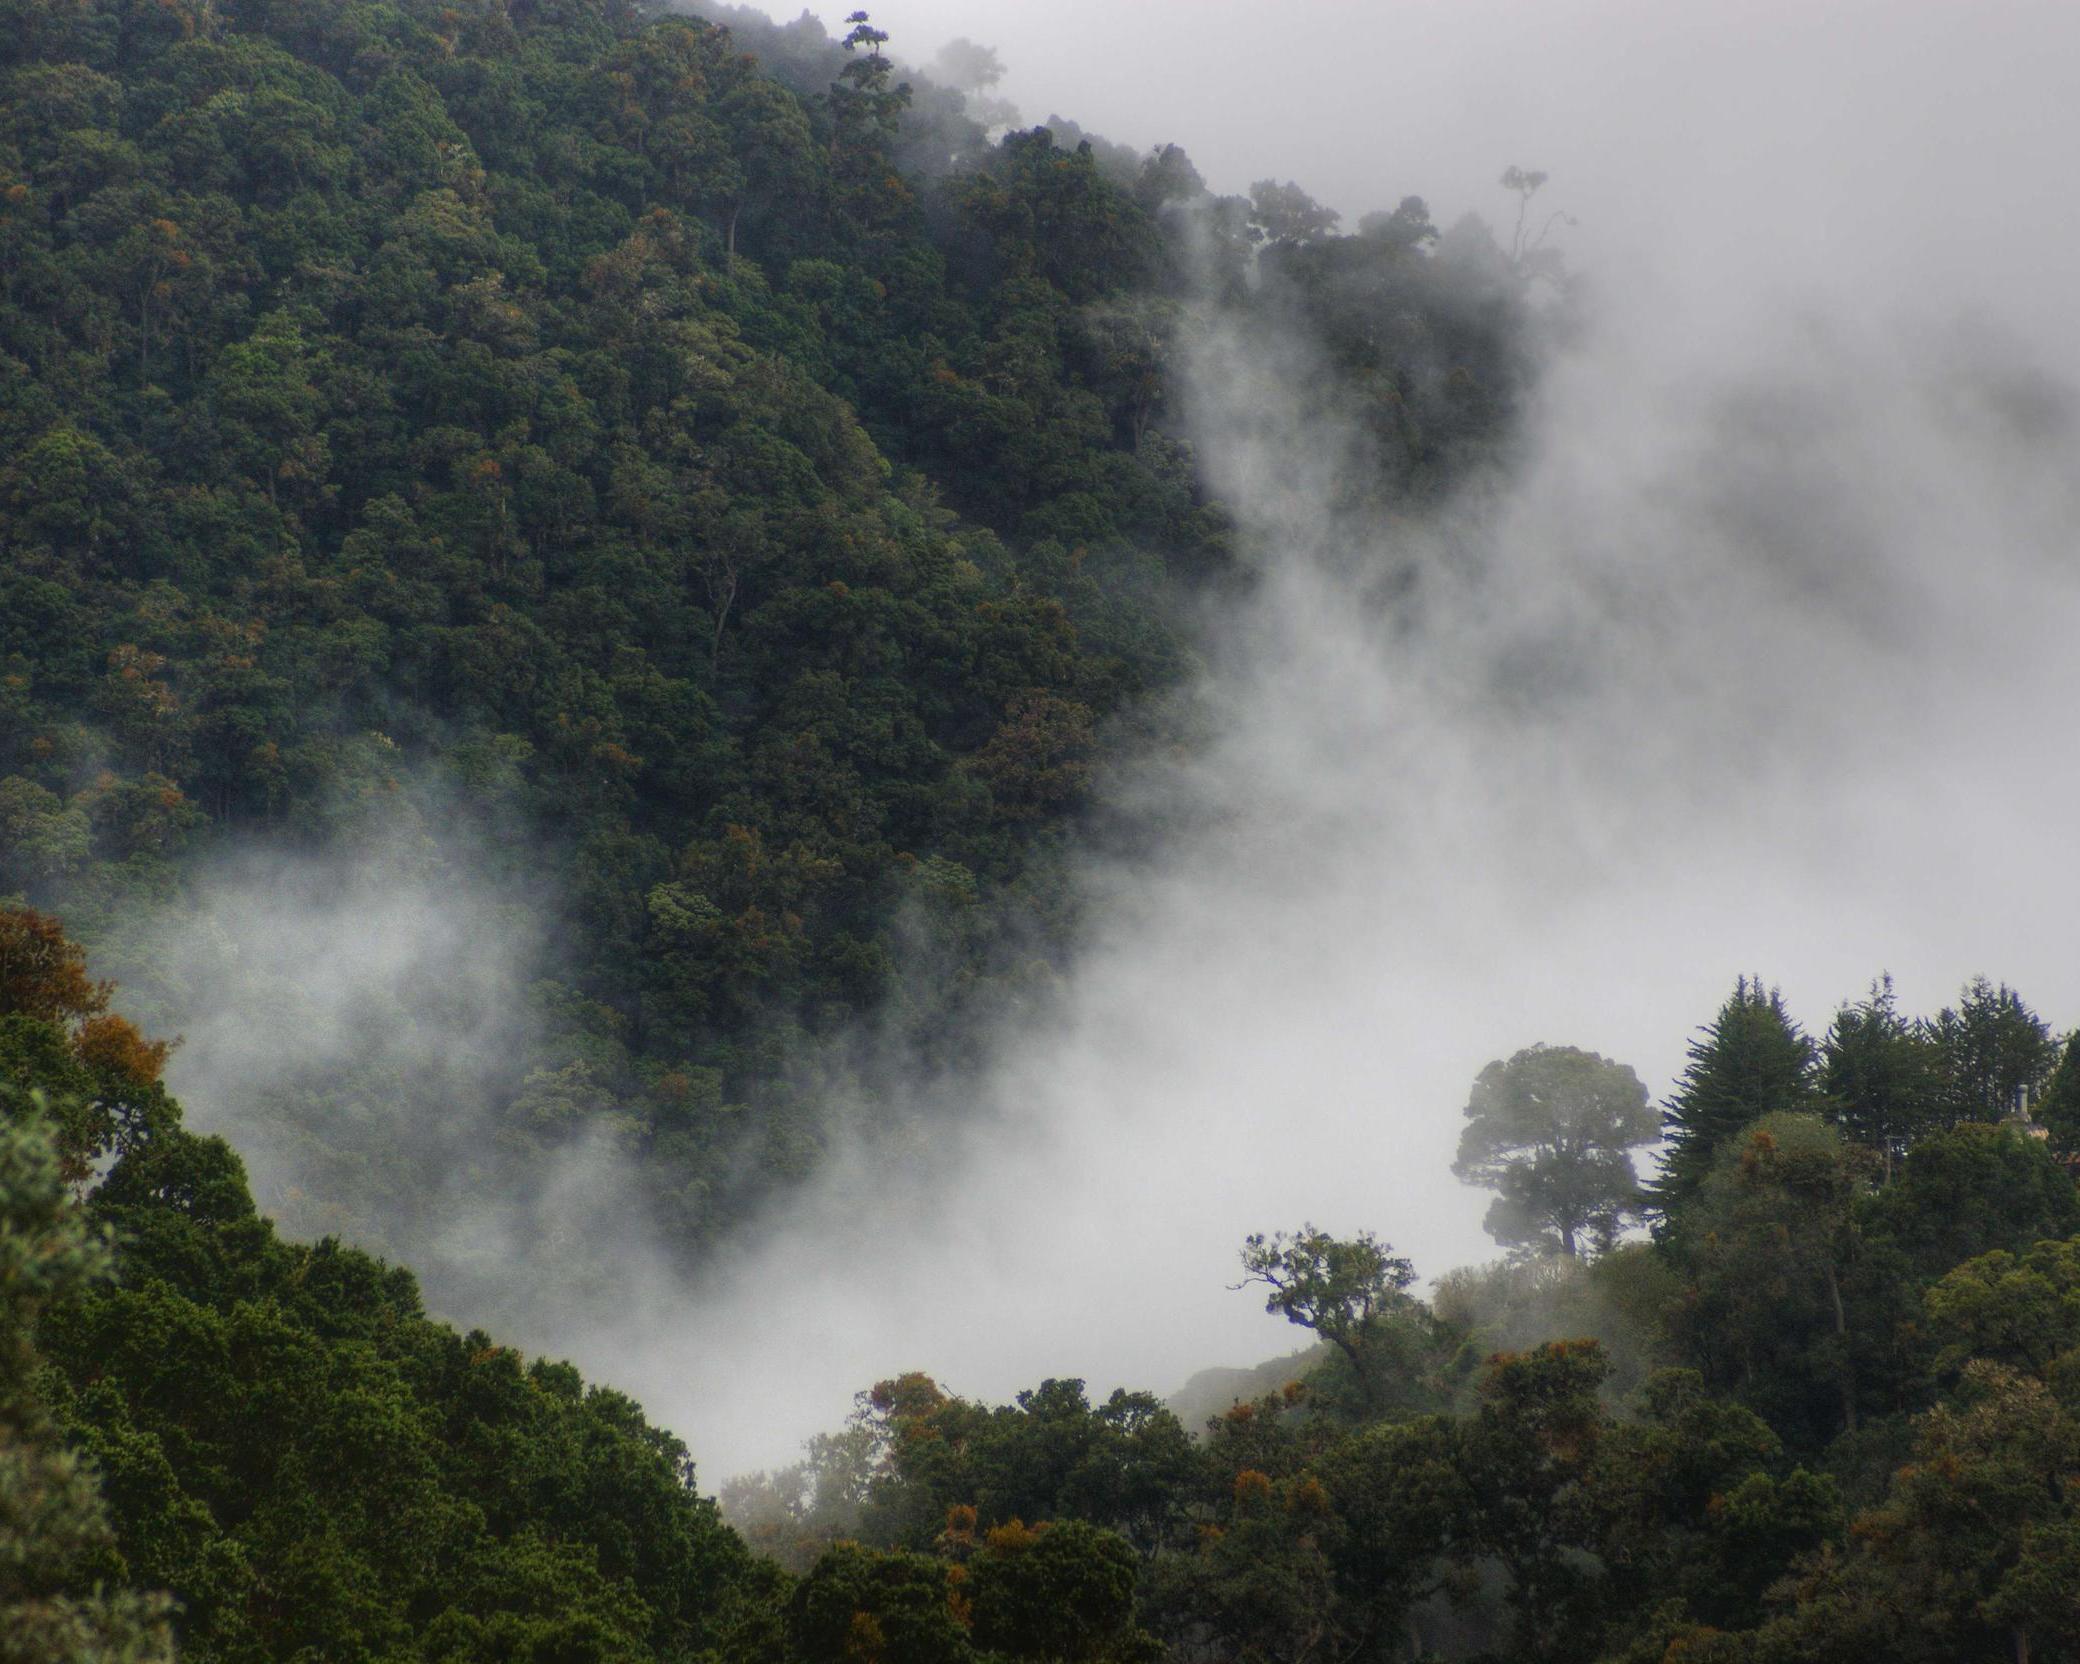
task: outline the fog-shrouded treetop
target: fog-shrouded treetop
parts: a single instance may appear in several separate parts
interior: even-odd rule
[[[1453,1171],[1464,1181],[1499,1192],[1484,1221],[1489,1234],[1508,1249],[1555,1247],[1571,1257],[1589,1246],[1607,1251],[1642,1200],[1630,1152],[1660,1137],[1660,1118],[1649,1105],[1647,1089],[1631,1068],[1578,1048],[1537,1045],[1487,1065],[1473,1084]]]

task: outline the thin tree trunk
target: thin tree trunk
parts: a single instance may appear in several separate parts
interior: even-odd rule
[[[1324,1335],[1327,1339],[1341,1351],[1349,1363],[1358,1388],[1361,1402],[1369,1409],[1376,1409],[1374,1385],[1370,1371],[1366,1368],[1363,1356],[1357,1345],[1346,1335]]]
[[[1858,1426],[1852,1361],[1849,1355],[1845,1310],[1835,1269],[1830,1262],[1824,1266],[1826,1283],[1832,1306],[1836,1334],[1841,1343],[1840,1388],[1846,1431],[1854,1433]]]
[[[729,614],[739,588],[738,574],[732,569],[725,568],[725,577],[719,588],[711,586],[711,601],[716,602],[716,617],[711,643],[710,669],[712,678],[719,663],[719,654]]]

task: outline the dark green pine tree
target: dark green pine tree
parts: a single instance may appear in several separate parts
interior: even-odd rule
[[[1663,1111],[1665,1147],[1661,1174],[1650,1190],[1655,1210],[1667,1219],[1692,1196],[1708,1174],[1719,1144],[1753,1121],[1771,1112],[1811,1109],[1815,1101],[1813,1044],[1786,1013],[1779,990],[1764,987],[1759,978],[1741,977],[1732,996],[1690,1046],[1687,1065]]]
[[[2032,1116],[2047,1132],[2052,1148],[2062,1155],[2080,1154],[2080,1030],[2076,1030],[2064,1043],[2058,1064],[2046,1083],[2042,1094],[2032,1107]]]
[[[1970,1121],[1995,1122],[2018,1112],[2045,1083],[2059,1060],[2059,1048],[2046,1023],[2005,983],[1996,985],[1979,975],[1965,986],[1955,1007],[1945,1007],[1928,1027],[1942,1062],[1943,1119],[1948,1124]]]
[[[1840,1008],[1821,1044],[1819,1084],[1831,1117],[1851,1139],[1881,1154],[1888,1178],[1898,1155],[1940,1116],[1941,1065],[1937,1049],[1921,1025],[1900,1016],[1890,975],[1873,983],[1864,1001]]]

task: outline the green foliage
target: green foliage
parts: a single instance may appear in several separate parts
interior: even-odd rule
[[[2032,1107],[2033,1118],[2046,1129],[2052,1146],[2062,1156],[2080,1155],[2080,1030],[2076,1030],[2064,1043],[2058,1062],[2039,1100]]]
[[[2012,988],[1979,975],[1966,984],[1955,1007],[1944,1007],[1927,1027],[1940,1059],[1942,1074],[1940,1097],[1944,1114],[1951,1121],[1995,1121],[2019,1114],[2049,1077],[2060,1058],[2049,1029]]]
[[[1367,1231],[1339,1240],[1309,1223],[1293,1234],[1250,1235],[1241,1252],[1245,1286],[1260,1285],[1268,1290],[1265,1309],[1315,1333],[1334,1348],[1347,1368],[1358,1403],[1365,1412],[1385,1409],[1398,1388],[1407,1389],[1412,1355],[1425,1339],[1415,1305],[1404,1292],[1415,1279],[1412,1265]]]
[[[1899,1154],[1940,1116],[1941,1053],[1923,1025],[1913,1024],[1899,1014],[1890,976],[1875,982],[1864,1001],[1840,1008],[1821,1044],[1819,1086],[1832,1116],[1851,1138],[1880,1153],[1888,1170]]]
[[[558,963],[505,1030],[526,1034],[489,1084],[500,1142],[525,1156],[595,1132],[639,1158],[643,1208],[692,1253],[815,1161],[818,1060],[870,1018],[936,1066],[1035,984],[1074,926],[1060,859],[1122,738],[1167,740],[1159,693],[1190,669],[1179,594],[1237,574],[1178,421],[1172,368],[1187,329],[1290,332],[1323,369],[1307,393],[1360,435],[1345,513],[1404,513],[1492,454],[1526,377],[1526,285],[1562,279],[1530,209],[1547,176],[1514,167],[1508,248],[1475,221],[1438,233],[1420,197],[1338,235],[1338,216],[1288,181],[1217,199],[1175,146],[1138,159],[1058,118],[1029,130],[978,104],[996,69],[983,50],[949,57],[962,88],[900,83],[880,29],[651,16],[620,0],[473,7],[428,0],[0,0],[0,888],[121,942],[235,842],[346,857],[409,846],[420,871],[540,883]],[[1371,1234],[1251,1237],[1244,1278],[1327,1348],[1307,1379],[1226,1410],[1197,1442],[1157,1399],[1054,1379],[995,1407],[896,1376],[799,1468],[735,1492],[749,1530],[801,1575],[757,1561],[697,1491],[685,1450],[618,1394],[427,1319],[410,1275],[330,1239],[291,1244],[257,1210],[236,1151],[188,1132],[159,1082],[167,1051],[120,1018],[51,916],[0,909],[0,1659],[199,1659],[850,1661],[1399,1659],[2071,1659],[2079,1648],[2080,1202],[2057,1152],[2080,1145],[2080,1056],[2008,987],[1979,978],[1933,1020],[1907,1020],[1882,982],[1810,1045],[1773,991],[1742,978],[1669,1097],[1656,1241],[1617,1243],[1651,1121],[1631,1072],[1585,1052],[1536,1046],[1484,1071],[1468,1106],[1461,1176],[1496,1188],[1499,1239],[1564,1252],[1446,1278],[1426,1306],[1407,1263]],[[295,1087],[328,1140],[363,1094],[444,1090],[373,1069]],[[398,1153],[331,1145],[313,1214],[383,1189]]]
[[[86,1225],[67,1192],[58,1144],[43,1117],[41,1099],[0,1087],[0,1659],[9,1664],[147,1664],[172,1657],[165,1596],[128,1589],[131,1573],[116,1545],[98,1476],[92,1466],[58,1444],[37,1378],[41,1367],[32,1336],[42,1312],[107,1276],[110,1258],[104,1241]]]
[[[1638,1183],[1629,1152],[1659,1136],[1659,1120],[1649,1107],[1647,1090],[1630,1068],[1576,1048],[1538,1045],[1488,1065],[1477,1078],[1464,1112],[1469,1124],[1461,1135],[1454,1171],[1462,1180],[1499,1191],[1484,1223],[1495,1240],[1512,1249],[1537,1248],[1575,1256],[1585,1239],[1606,1252],[1638,1202]]]
[[[2040,1241],[2020,1255],[2001,1249],[1959,1265],[1929,1288],[1926,1298],[1928,1321],[1939,1367],[1955,1370],[1975,1359],[2042,1374],[2080,1343],[2080,1249],[2071,1241]]]
[[[1909,1659],[2027,1656],[2037,1636],[2054,1647],[2071,1632],[2074,1594],[2067,1542],[2074,1520],[2056,1475],[2069,1471],[2080,1454],[2076,1424],[2042,1383],[1983,1362],[1970,1366],[1963,1400],[1934,1409],[1920,1426],[1914,1462],[1898,1471],[1885,1504],[1858,1517],[1856,1531],[1860,1552],[1836,1573],[1832,1600],[1807,1602],[1771,1627],[1803,1650],[1834,1630],[1850,1641],[1885,1638],[1888,1656]]]
[[[1786,1012],[1779,992],[1743,976],[1725,1005],[1688,1048],[1688,1061],[1662,1117],[1667,1148],[1661,1176],[1654,1187],[1655,1200],[1664,1214],[1682,1205],[1705,1181],[1724,1142],[1766,1114],[1801,1111],[1811,1104],[1814,1094],[1814,1047]]]
[[[80,1214],[65,1191],[66,1140],[93,1119],[59,1115],[53,1140],[30,1096],[76,1091],[93,1017],[72,1032],[66,1019],[107,994],[83,978],[71,944],[46,939],[35,914],[0,913],[0,1027],[21,1042],[5,1053],[0,1149],[0,1460],[7,1474],[0,1603],[12,1603],[26,1658],[164,1656],[160,1606],[120,1590],[133,1579],[170,1591],[182,1657],[197,1660],[292,1656],[631,1660],[686,1656],[730,1642],[768,1599],[744,1549],[694,1489],[685,1450],[618,1394],[586,1387],[569,1365],[525,1361],[480,1333],[463,1336],[424,1317],[411,1276],[333,1242],[287,1245],[256,1212],[238,1158],[219,1140],[186,1133],[170,1100],[89,1150],[115,1157]],[[34,1327],[54,1422],[79,1455],[55,1451],[38,1396]]]
[[[1529,1354],[1499,1357],[1482,1383],[1478,1407],[1461,1427],[1459,1463],[1473,1504],[1463,1525],[1462,1556],[1495,1559],[1507,1580],[1508,1632],[1515,1657],[1546,1658],[1563,1649],[1559,1639],[1597,1599],[1597,1568],[1581,1555],[1593,1529],[1589,1486],[1606,1424],[1597,1396],[1607,1368],[1593,1342],[1543,1345]]]
[[[786,1615],[790,1655],[811,1664],[968,1664],[976,1655],[952,1605],[951,1567],[923,1554],[871,1551],[853,1543],[831,1549],[796,1587]]]
[[[871,1432],[873,1471],[865,1486],[860,1534],[881,1542],[924,1549],[938,1542],[953,1509],[966,1508],[983,1531],[1016,1522],[1072,1517],[1119,1534],[1146,1551],[1162,1540],[1189,1499],[1196,1472],[1188,1436],[1175,1417],[1150,1395],[1117,1391],[1101,1404],[1090,1403],[1079,1380],[1049,1380],[995,1410],[944,1394],[925,1376],[909,1376],[880,1384],[864,1396],[859,1423]]]
[[[1134,1595],[1139,1563],[1126,1540],[1072,1518],[1030,1530],[1018,1522],[989,1533],[984,1550],[970,1561],[960,1592],[968,1607],[976,1645],[1006,1658],[1058,1664],[1120,1664],[1161,1656],[1152,1639],[1134,1627]]]
[[[1260,1470],[1245,1468],[1234,1475],[1230,1495],[1217,1520],[1205,1523],[1194,1546],[1157,1559],[1144,1576],[1144,1602],[1152,1628],[1178,1652],[1267,1664],[1356,1639],[1334,1599],[1334,1568],[1319,1529],[1324,1522],[1326,1491],[1312,1478],[1275,1479]]]
[[[1620,1552],[1609,1554],[1619,1607],[1638,1612],[1657,1598],[1679,1593],[1686,1607],[1716,1624],[1752,1623],[1761,1618],[1768,1589],[1798,1557],[1842,1536],[1846,1509],[1835,1481],[1801,1467],[1783,1468],[1781,1442],[1759,1416],[1711,1395],[1695,1372],[1672,1370],[1655,1375],[1634,1399],[1633,1414],[1605,1432],[1601,1484],[1609,1511],[1606,1541]]]
[[[1846,1290],[1861,1249],[1857,1205],[1869,1181],[1868,1159],[1817,1116],[1783,1113],[1763,1117],[1720,1149],[1711,1173],[1677,1221],[1674,1253],[1689,1281],[1682,1322],[1690,1352],[1703,1362],[1708,1380],[1756,1405],[1774,1425],[1797,1431],[1801,1441],[1857,1427],[1859,1402]]]
[[[2043,1239],[2068,1237],[2080,1231],[2080,1194],[2071,1175],[2049,1153],[2044,1142],[2012,1124],[1996,1126],[1966,1123],[1929,1135],[1912,1147],[1893,1182],[1869,1201],[1863,1227],[1867,1235],[1891,1241],[1921,1277],[1933,1278],[1964,1261],[1998,1248],[2018,1252]]]
[[[27,1112],[30,1091],[145,1095],[153,1047],[99,1028],[109,995],[49,919],[0,911],[0,998],[11,1113],[0,1125],[0,1462],[9,1480],[0,1514],[23,1657],[164,1657],[164,1588],[184,1656],[451,1659],[1146,1663],[1164,1655],[1267,1664],[1309,1654],[1582,1660],[1683,1656],[1751,1660],[2064,1656],[2079,1534],[2067,1486],[2080,1452],[2070,1401],[2080,1378],[2080,1201],[2063,1169],[2021,1125],[1958,1125],[1911,1143],[1893,1173],[1818,1114],[1768,1114],[1727,1139],[1660,1239],[1448,1276],[1431,1310],[1410,1293],[1414,1269],[1369,1234],[1252,1237],[1244,1266],[1273,1311],[1320,1333],[1329,1357],[1305,1381],[1226,1411],[1197,1443],[1156,1399],[1053,1379],[997,1408],[954,1397],[915,1373],[873,1387],[850,1427],[732,1504],[801,1574],[758,1562],[694,1489],[685,1451],[619,1395],[426,1320],[411,1277],[332,1241],[290,1246],[258,1214],[232,1150],[186,1132],[162,1092],[140,1116]],[[689,874],[726,905],[771,862],[750,840],[726,841]],[[82,1211],[66,1194],[67,1161],[105,1169]],[[1913,1459],[1887,1477],[1870,1466],[1887,1439]],[[1574,1053],[1594,1081],[1635,1089],[1612,1065]],[[1616,1336],[1627,1381],[1614,1383],[1611,1355],[1584,1328]]]
[[[1611,1370],[1609,1392],[1628,1397],[1656,1372],[1677,1360],[1668,1325],[1683,1303],[1684,1280],[1668,1254],[1634,1240],[1589,1260],[1554,1255],[1508,1259],[1483,1266],[1458,1268],[1439,1278],[1431,1302],[1440,1329],[1458,1340],[1462,1360],[1478,1361],[1499,1352],[1519,1352],[1556,1339],[1595,1337]]]
[[[990,139],[947,89],[903,84],[864,13],[843,35],[731,13],[732,30],[611,0],[460,9],[424,0],[211,4],[20,0],[0,45],[0,881],[109,944],[235,843],[352,857],[391,837],[433,869],[550,896],[557,984],[604,1019],[581,1034],[543,1023],[489,1091],[525,1146],[605,1129],[640,1158],[650,1210],[689,1255],[812,1164],[822,1141],[817,1059],[871,1020],[937,1067],[1029,987],[1075,923],[1059,860],[1106,756],[1189,666],[1180,591],[1227,571],[1227,524],[1203,492],[1171,406],[1170,344],[1190,308],[1243,305],[1319,327],[1380,435],[1383,491],[1436,483],[1500,431],[1522,375],[1512,307],[1473,308],[1412,239],[1313,237],[1292,252],[1347,261],[1365,280],[1294,268],[1273,295],[1202,295],[1189,257],[1212,202],[1179,152],[1143,181],[1065,123]],[[314,1216],[436,1202],[346,1135],[353,1100],[396,1083],[334,1079],[305,1088],[298,1113],[326,1157],[305,1193]],[[527,1087],[584,1063],[589,1084],[546,1118]],[[919,907],[920,874],[962,874],[959,908]],[[133,997],[175,1003],[140,955]],[[711,1115],[676,1084],[713,1080]]]
[[[1341,216],[1319,204],[1295,183],[1268,179],[1257,181],[1250,189],[1251,224],[1272,247],[1302,243],[1327,235]]]
[[[1490,1360],[1468,1414],[1368,1425],[1267,1460],[1261,1442],[1237,1468],[1241,1445],[1215,1438],[1206,1449],[1216,1474],[1232,1475],[1214,1523],[1156,1559],[1143,1580],[1148,1622],[1175,1645],[1225,1659],[1287,1659],[1320,1647],[1367,1659],[1418,1655],[1589,1658],[1672,1597],[1723,1620],[1757,1621],[1764,1593],[1798,1557],[1839,1536],[1842,1508],[1832,1482],[1801,1469],[1774,1475],[1780,1442],[1754,1414],[1711,1396],[1694,1373],[1657,1374],[1622,1416],[1602,1400],[1606,1364],[1593,1342],[1551,1344]]]

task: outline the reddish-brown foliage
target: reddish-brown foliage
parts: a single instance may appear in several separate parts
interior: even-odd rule
[[[105,1013],[110,997],[109,984],[92,982],[86,975],[84,951],[66,938],[58,921],[32,909],[0,909],[0,1015],[17,1014],[65,1024]]]
[[[75,1050],[82,1061],[98,1072],[112,1072],[136,1084],[148,1086],[160,1081],[171,1046],[167,1041],[148,1041],[128,1019],[110,1013],[90,1017],[82,1024],[75,1041]]]

